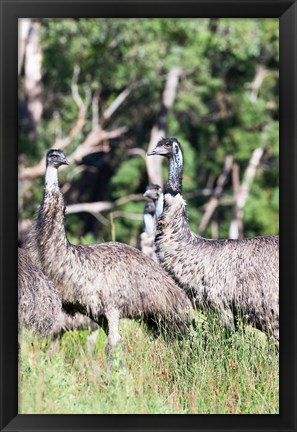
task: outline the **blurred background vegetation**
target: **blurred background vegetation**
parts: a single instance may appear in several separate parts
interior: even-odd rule
[[[72,164],[60,173],[62,190],[68,207],[67,232],[72,243],[118,240],[138,247],[144,203],[142,195],[149,181],[161,181],[154,169],[160,162],[152,162],[150,175],[146,154],[149,145],[155,145],[161,134],[178,137],[184,149],[184,195],[188,204],[190,223],[193,230],[210,238],[220,238],[277,234],[279,195],[278,181],[279,133],[278,74],[279,50],[278,19],[131,19],[99,18],[95,19],[19,19],[19,239],[21,243],[33,219],[34,213],[42,198],[45,165],[42,159],[49,148],[63,147]],[[163,182],[167,177],[167,163],[162,168]],[[178,80],[172,81],[174,73]]]

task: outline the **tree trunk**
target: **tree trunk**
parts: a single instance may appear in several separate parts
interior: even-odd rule
[[[153,127],[151,131],[150,139],[148,147],[148,152],[150,152],[155,146],[162,136],[165,136],[166,132],[166,128],[168,112],[172,108],[176,95],[177,87],[181,73],[181,69],[177,67],[173,67],[168,73],[162,97],[162,105],[156,123]],[[163,188],[162,169],[162,163],[163,157],[157,155],[146,157],[146,163],[148,176],[150,184],[157,184]]]
[[[25,86],[27,101],[27,108],[31,133],[31,137],[35,139],[38,125],[40,121],[43,112],[42,93],[41,79],[42,77],[42,53],[40,43],[39,32],[40,24],[35,22],[36,23],[31,23],[28,36],[25,52]]]
[[[22,69],[24,61],[25,52],[28,39],[29,32],[31,23],[30,24],[30,19],[26,18],[19,18],[18,21],[18,76],[20,76]]]
[[[215,211],[219,204],[219,199],[222,193],[224,187],[226,183],[230,172],[232,167],[233,159],[233,155],[227,155],[225,159],[224,168],[218,179],[217,184],[213,192],[212,196],[207,205],[203,216],[198,229],[199,233],[202,234],[206,229]]]
[[[248,164],[244,174],[243,179],[237,194],[236,195],[236,200],[233,204],[236,208],[237,216],[232,220],[229,231],[229,238],[240,238],[241,234],[243,237],[243,229],[240,225],[243,219],[243,209],[250,192],[250,187],[256,173],[256,171],[261,161],[261,159],[264,153],[264,149],[260,148],[256,148],[253,152]]]
[[[239,174],[240,168],[238,163],[234,162],[232,169],[232,175],[233,193],[232,216],[232,220],[230,225],[229,234],[229,238],[236,239],[243,238],[243,212],[239,209],[238,204],[238,197],[240,190],[240,179]]]

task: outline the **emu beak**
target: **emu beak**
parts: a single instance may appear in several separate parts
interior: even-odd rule
[[[165,156],[169,153],[168,152],[163,146],[159,146],[155,147],[150,153],[147,153],[148,156],[152,155],[156,155]]]
[[[146,190],[148,191],[145,191],[143,195],[144,197],[152,199],[152,192],[150,190]]]
[[[60,159],[60,163],[65,165],[69,165],[69,161],[65,158],[67,157],[62,158]]]
[[[151,152],[147,153],[147,156],[159,154],[157,152],[157,150],[155,147]]]

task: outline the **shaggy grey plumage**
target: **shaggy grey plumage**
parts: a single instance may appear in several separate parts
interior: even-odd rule
[[[95,322],[86,316],[79,313],[77,313],[73,316],[69,314],[62,310],[61,314],[58,317],[53,327],[52,333],[55,335],[62,335],[64,332],[82,329],[92,331],[96,330],[98,327]]]
[[[63,197],[58,185],[58,179],[57,170],[60,165],[67,163],[64,152],[56,150],[52,150],[47,153],[47,164],[44,194],[35,225],[31,235],[31,242],[27,245],[33,256],[39,263],[44,272],[54,284],[58,291],[64,307],[68,312],[79,312],[88,316],[104,328],[108,336],[108,352],[121,340],[118,329],[120,318],[141,318],[148,321],[154,319],[164,321],[168,325],[179,326],[180,330],[185,330],[185,323],[188,318],[191,305],[186,295],[158,265],[138,250],[125,244],[114,242],[102,244],[84,245],[71,245],[66,236],[64,224],[65,218],[65,207]]]
[[[162,266],[193,299],[197,307],[202,308],[206,306],[218,312],[226,326],[233,328],[238,314],[244,315],[247,321],[262,331],[271,332],[278,344],[279,336],[279,236],[247,238],[240,240],[209,240],[195,234],[190,230],[188,222],[186,204],[182,196],[182,183],[183,157],[180,144],[175,138],[166,138],[161,140],[151,154],[163,155],[169,159],[169,173],[168,184],[164,194],[164,210],[157,228],[156,243],[157,253]]]
[[[61,302],[57,292],[53,284],[33,263],[28,254],[24,249],[18,248],[18,306],[19,328],[28,327],[39,333],[46,335],[53,333],[54,326],[61,312]]]
[[[158,259],[155,250],[155,241],[156,225],[157,217],[156,213],[158,210],[158,205],[159,199],[163,189],[158,185],[153,184],[148,186],[147,187],[144,196],[147,199],[144,210],[144,230],[141,234],[140,239],[140,243],[141,249],[143,253],[151,258],[158,263]]]
[[[33,262],[30,257],[27,250],[18,247],[18,299],[19,321],[19,327],[29,327],[39,333],[46,335],[57,336],[68,330],[75,330],[81,328],[91,330],[96,330],[97,326],[91,319],[78,313],[73,316],[68,314],[62,310],[62,304],[56,289],[53,284]]]

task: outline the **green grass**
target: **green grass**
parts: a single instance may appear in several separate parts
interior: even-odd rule
[[[27,331],[22,332],[19,339],[20,345],[19,368],[19,413],[26,414],[114,414],[118,413],[185,414],[228,414],[264,414],[279,413],[279,381],[278,354],[265,335],[249,327],[242,328],[236,333],[227,338],[224,331],[215,319],[206,321],[202,313],[197,314],[197,324],[190,337],[177,341],[166,342],[162,337],[156,338],[147,332],[144,325],[126,320],[122,321],[120,330],[124,341],[123,347],[115,355],[114,367],[111,373],[106,373],[105,353],[106,337],[101,330],[96,345],[90,354],[86,348],[86,339],[90,332],[82,330],[65,333],[57,347],[53,350],[49,339],[38,337]],[[124,362],[124,368],[119,368],[119,357]]]

